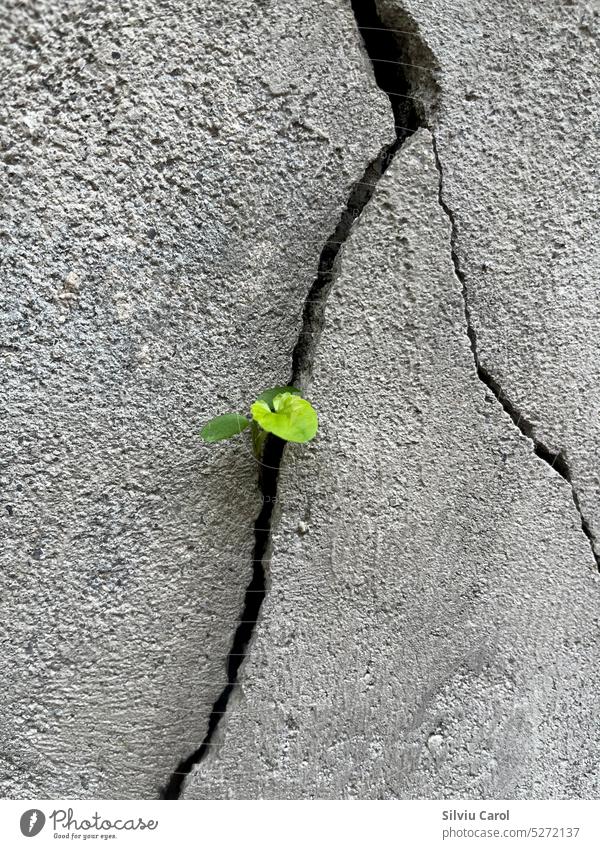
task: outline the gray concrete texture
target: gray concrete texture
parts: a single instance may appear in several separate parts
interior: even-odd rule
[[[263,387],[289,379],[291,353],[322,245],[333,229],[353,183],[394,132],[385,97],[375,85],[347,4],[343,0],[243,1],[228,9],[222,2],[41,3],[6,0],[0,13],[0,140],[3,164],[1,325],[2,389],[2,608],[0,616],[2,655],[0,784],[3,796],[132,798],[156,796],[178,762],[201,743],[212,706],[225,681],[225,662],[251,572],[254,521],[261,505],[248,442],[203,448],[198,435],[202,422],[216,413],[245,409]]]
[[[268,592],[238,690],[214,740],[214,747],[187,784],[185,798],[437,798],[590,797],[599,790],[597,715],[600,577],[566,482],[543,461],[478,378],[465,328],[463,298],[450,256],[450,223],[438,200],[439,180],[430,133],[421,129],[399,151],[342,250],[317,356],[311,396],[321,414],[321,435],[308,449],[288,448],[280,480],[280,516],[273,535]]]
[[[399,55],[426,125],[396,156],[342,251],[310,392],[323,420],[316,444],[287,450],[282,472],[265,605],[236,690],[207,757],[187,783],[187,798],[282,797],[586,797],[598,795],[598,572],[580,519],[600,541],[598,333],[597,138],[599,6],[595,1],[376,0],[382,21],[397,34]],[[200,446],[198,428],[209,415],[244,408],[262,387],[287,380],[304,304],[321,250],[363,169],[393,137],[393,115],[373,76],[348,0],[184,2],[59,3],[6,0],[0,11],[0,140],[4,170],[1,216],[0,354],[2,358],[1,593],[0,793],[10,797],[155,797],[173,769],[204,737],[211,708],[225,681],[225,663],[251,571],[253,524],[260,507],[255,465],[245,441],[209,448]],[[465,328],[469,319],[477,357],[520,422],[518,429],[478,377]],[[536,456],[524,432],[563,461],[573,486]]]

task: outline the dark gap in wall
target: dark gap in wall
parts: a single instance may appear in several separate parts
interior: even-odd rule
[[[386,27],[379,15],[375,0],[350,0],[360,33],[366,50],[371,61],[376,82],[379,87],[389,98],[396,127],[396,142],[392,147],[398,148],[421,124],[407,71],[410,66],[408,58],[412,53],[414,45],[409,44],[409,39],[418,38],[417,33],[394,32]],[[391,152],[390,161],[393,156],[395,150]]]
[[[529,438],[533,444],[535,454],[561,476],[570,485],[572,498],[580,519],[582,531],[590,544],[597,568],[600,572],[600,556],[596,553],[594,545],[594,538],[589,525],[583,514],[576,489],[573,483],[570,469],[563,451],[553,452],[545,445],[539,439],[536,435],[534,426],[515,409],[499,385],[485,368],[479,364],[476,358],[476,365],[478,377],[492,393],[523,435]]]
[[[405,39],[417,37],[410,35],[399,38],[386,28],[378,14],[375,0],[350,0],[364,46],[371,61],[376,82],[389,99],[394,119],[395,140],[384,147],[376,159],[369,163],[363,175],[353,186],[347,204],[335,229],[322,250],[316,277],[305,303],[302,330],[293,354],[292,382],[304,390],[310,381],[312,364],[324,321],[325,306],[333,279],[337,257],[355,222],[372,196],[378,181],[388,168],[403,142],[423,124],[416,106],[416,99],[412,97],[412,87],[406,71],[408,65],[401,62],[405,52]]]

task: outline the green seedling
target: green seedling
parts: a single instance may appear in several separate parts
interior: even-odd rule
[[[287,442],[305,443],[313,439],[318,430],[318,415],[309,402],[301,397],[299,390],[291,386],[277,386],[263,392],[250,407],[250,418],[236,413],[217,416],[205,424],[201,432],[201,436],[205,442],[213,443],[236,436],[250,426],[254,453],[257,458],[261,459],[267,434],[272,434]]]

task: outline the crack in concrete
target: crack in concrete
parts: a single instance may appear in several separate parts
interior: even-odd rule
[[[350,0],[357,25],[370,60],[377,85],[388,95],[393,113],[396,138],[391,144],[385,145],[376,158],[368,164],[362,176],[354,183],[338,224],[321,251],[316,277],[305,301],[300,332],[292,356],[292,374],[290,382],[305,391],[309,384],[316,351],[324,323],[326,302],[334,279],[337,258],[356,221],[373,195],[377,184],[405,140],[422,124],[411,96],[411,86],[404,69],[410,64],[391,61],[400,55],[397,39],[379,18],[375,0]],[[263,506],[256,521],[252,579],[246,590],[243,613],[237,627],[227,661],[227,682],[213,705],[206,735],[200,746],[178,764],[161,794],[161,799],[180,799],[186,779],[194,768],[205,759],[211,747],[214,735],[226,711],[233,692],[238,683],[239,672],[253,637],[266,591],[274,505],[276,500],[279,474],[286,443],[271,435],[266,442],[259,474],[259,486],[263,499]],[[389,63],[374,55],[382,50],[390,55]]]
[[[392,21],[386,21],[391,44],[396,44],[396,60],[409,59],[405,64],[408,84],[398,97],[406,97],[408,93],[419,105],[420,125],[428,128],[432,135],[434,155],[439,177],[438,202],[449,220],[451,228],[451,255],[455,274],[461,286],[467,334],[473,357],[477,376],[498,402],[517,428],[532,444],[534,453],[569,484],[573,502],[580,519],[582,531],[590,545],[596,566],[600,572],[600,553],[596,552],[595,539],[589,522],[584,515],[565,452],[561,450],[554,452],[539,439],[534,425],[515,407],[492,374],[481,362],[477,337],[472,320],[469,296],[465,275],[461,268],[457,250],[458,233],[455,215],[444,200],[443,183],[443,170],[433,126],[433,117],[437,111],[440,89],[436,77],[438,66],[436,58],[418,30],[417,23],[400,4],[388,7],[380,0],[372,0],[367,5],[385,8]],[[396,122],[402,124],[394,105],[393,98],[390,94]],[[351,0],[354,8],[360,0]],[[372,27],[373,23],[365,23],[366,28]],[[379,84],[385,90],[387,86]]]
[[[373,195],[376,185],[390,165],[401,146],[422,124],[415,105],[415,99],[411,95],[411,86],[405,68],[413,66],[409,63],[396,61],[402,54],[398,40],[390,29],[384,26],[377,10],[376,0],[350,0],[359,33],[370,61],[377,86],[388,96],[394,120],[395,140],[383,148],[378,156],[367,167],[362,177],[354,184],[346,207],[335,230],[325,245],[320,258],[317,276],[305,302],[302,331],[293,354],[292,382],[304,391],[310,382],[312,365],[324,323],[325,307],[334,277],[337,257],[354,224]]]
[[[461,268],[456,246],[457,242],[457,226],[454,214],[445,201],[443,195],[443,170],[435,137],[432,133],[434,155],[439,178],[439,190],[438,195],[439,203],[450,223],[451,232],[450,243],[451,256],[455,275],[461,286],[466,329],[478,378],[492,394],[521,434],[531,442],[535,454],[565,480],[570,486],[572,499],[580,519],[582,531],[590,545],[597,569],[600,571],[600,555],[596,553],[593,536],[589,523],[583,514],[577,491],[572,479],[571,471],[566,457],[563,451],[553,452],[537,437],[534,424],[517,410],[500,385],[487,368],[482,365],[480,358],[476,332],[473,325],[467,285],[465,275]]]
[[[178,764],[161,795],[162,799],[180,799],[185,780],[195,766],[204,760],[210,750],[213,738],[221,719],[226,712],[230,698],[238,681],[238,674],[254,632],[266,590],[266,566],[269,547],[272,515],[276,500],[279,470],[285,445],[278,437],[270,435],[266,440],[259,472],[259,484],[263,505],[254,525],[254,541],[252,578],[246,589],[243,608],[226,662],[226,682],[214,704],[210,715],[206,734],[200,746]]]

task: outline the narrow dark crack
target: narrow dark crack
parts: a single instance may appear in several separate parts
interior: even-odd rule
[[[376,82],[389,98],[395,122],[395,140],[383,148],[352,187],[348,200],[337,225],[322,249],[316,277],[305,301],[301,329],[292,356],[291,384],[305,389],[310,381],[314,357],[323,326],[326,302],[333,282],[337,257],[354,224],[373,195],[377,183],[389,166],[402,144],[422,123],[416,108],[410,81],[405,71],[409,63],[401,63],[403,41],[384,26],[377,12],[375,0],[350,0],[362,39],[371,61]],[[273,513],[285,443],[274,436],[266,441],[259,477],[259,485],[264,503],[254,526],[255,538],[252,579],[247,588],[243,610],[227,660],[227,682],[213,706],[206,735],[200,746],[179,763],[161,793],[161,799],[179,799],[186,779],[194,767],[203,761],[208,753],[218,726],[227,709],[230,698],[238,682],[239,671],[254,633],[266,591]]]
[[[215,732],[222,717],[226,712],[229,700],[237,682],[239,669],[242,663],[256,624],[265,594],[266,584],[266,562],[270,541],[270,534],[273,509],[276,500],[279,470],[285,444],[282,440],[271,435],[266,441],[259,476],[259,483],[263,504],[254,527],[255,542],[253,553],[253,568],[251,580],[246,590],[243,611],[234,635],[226,666],[227,682],[215,702],[210,716],[206,735],[200,746],[186,758],[180,762],[161,794],[162,799],[179,799],[185,780],[195,765],[199,764],[207,755]]]
[[[569,484],[573,502],[580,518],[582,531],[589,543],[597,567],[600,572],[600,556],[596,553],[593,535],[589,524],[582,511],[577,491],[573,482],[570,467],[563,451],[553,452],[537,436],[535,427],[512,403],[500,385],[481,363],[476,332],[473,324],[468,291],[456,247],[457,241],[457,228],[455,215],[444,200],[443,189],[443,171],[435,137],[433,141],[434,154],[439,178],[439,203],[449,220],[451,229],[451,255],[455,274],[461,286],[466,328],[478,378],[492,394],[518,429],[533,445],[534,453],[564,479]]]
[[[398,133],[398,125],[413,128],[431,125],[437,110],[440,90],[437,80],[437,62],[435,56],[419,34],[416,22],[398,5],[391,7],[379,0],[351,0],[357,21],[373,64],[377,82],[390,98]],[[455,215],[445,202],[443,186],[443,170],[434,131],[431,127],[434,154],[439,177],[439,202],[451,225],[451,254],[456,276],[461,285],[466,329],[478,377],[499,403],[521,433],[531,441],[534,452],[569,484],[574,504],[580,518],[582,531],[589,543],[596,564],[600,572],[600,555],[596,553],[591,527],[583,513],[566,455],[563,451],[553,452],[539,439],[534,425],[515,407],[499,384],[481,362],[476,332],[473,323],[465,275],[461,268],[457,248],[458,233]],[[387,63],[400,63],[400,87],[396,88],[392,69]],[[386,14],[384,22],[376,16],[379,3]],[[398,149],[404,138],[399,137],[393,148]],[[414,105],[407,113],[406,99]]]
[[[383,25],[378,13],[375,0],[350,0],[363,43],[371,62],[376,82],[389,99],[394,120],[395,138],[390,144],[384,146],[380,153],[367,167],[363,175],[353,186],[345,209],[334,231],[326,243],[321,254],[316,278],[305,302],[302,331],[293,354],[292,381],[304,390],[310,382],[312,365],[324,322],[325,307],[334,276],[337,257],[354,224],[373,195],[376,185],[391,163],[404,141],[422,125],[406,70],[409,65],[398,61],[404,54],[399,37]]]

